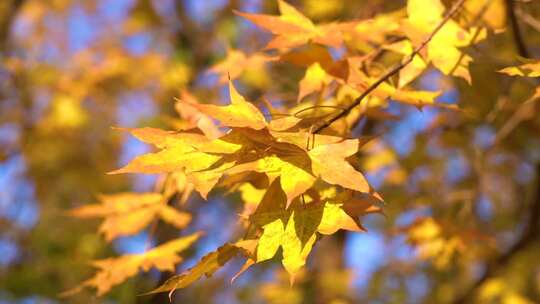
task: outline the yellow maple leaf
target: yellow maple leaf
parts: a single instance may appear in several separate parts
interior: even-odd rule
[[[91,204],[82,206],[70,211],[71,215],[81,218],[104,218],[103,222],[100,226],[99,231],[104,234],[107,241],[110,241],[118,237],[135,234],[147,226],[154,218],[159,218],[168,223],[178,228],[184,228],[191,220],[191,215],[187,213],[178,211],[174,208],[167,205],[164,197],[158,193],[120,193],[112,195],[103,195],[99,196],[100,204]]]
[[[211,117],[220,121],[224,126],[231,127],[245,127],[258,130],[266,127],[267,123],[262,113],[251,103],[247,102],[243,96],[238,93],[232,82],[229,82],[230,105],[224,106],[220,106],[209,104],[192,103],[188,101],[180,100],[191,106],[196,108],[201,112]]]
[[[233,80],[238,78],[245,72],[252,70],[256,71],[257,73],[266,74],[261,70],[266,62],[273,61],[277,58],[267,56],[259,53],[248,55],[240,50],[230,49],[227,49],[227,55],[225,59],[212,66],[209,71],[219,75],[219,83],[227,83],[228,80]]]
[[[321,44],[334,47],[340,47],[343,43],[343,31],[354,29],[355,23],[336,23],[321,25],[316,25],[309,19],[292,6],[284,1],[278,0],[278,7],[281,15],[277,16],[236,12],[235,13],[249,20],[264,29],[274,34],[276,36],[267,44],[266,49],[285,49],[297,47],[306,44],[311,41]]]
[[[370,192],[370,187],[364,176],[353,168],[346,160],[346,158],[351,156],[358,152],[359,146],[359,140],[344,140],[343,142],[319,146],[309,151],[308,153],[312,161],[313,172],[329,184],[337,185],[360,192]]]
[[[540,77],[540,61],[534,61],[527,63],[517,66],[504,68],[498,71],[501,73],[504,73],[511,76],[535,77]]]
[[[453,20],[449,20],[443,26],[433,37],[427,46],[427,60],[433,63],[434,66],[446,75],[452,75],[460,77],[471,83],[468,67],[472,59],[458,48],[464,47],[477,42],[485,38],[486,34],[485,29],[472,28],[469,30],[462,29],[459,24]],[[407,4],[408,19],[403,24],[403,29],[414,45],[420,44],[424,38],[431,34],[438,24],[442,21],[445,8],[440,0],[427,1],[419,0],[409,0]]]
[[[390,99],[410,105],[416,106],[420,108],[426,105],[431,105],[435,103],[435,99],[442,93],[438,91],[421,91],[409,90],[402,88],[397,88],[390,84],[383,81],[373,92],[372,95],[381,99]],[[349,76],[346,82],[359,91],[365,91],[370,86],[378,80],[378,79],[368,76],[360,70],[362,62],[361,58],[352,57],[348,59],[349,67]]]
[[[295,198],[303,193],[312,186],[315,181],[315,177],[310,172],[310,160],[307,154],[301,148],[293,148],[289,154],[268,153],[255,161],[239,164],[228,171],[229,174],[233,174],[248,171],[254,171],[266,174],[271,182],[277,178],[280,177],[280,183],[287,196],[287,202],[290,203]]]
[[[283,251],[283,257],[282,264],[289,273],[293,281],[295,275],[305,264],[307,258],[317,238],[317,232],[321,234],[332,234],[341,229],[353,231],[366,231],[355,218],[373,212],[380,212],[379,207],[372,208],[368,200],[353,199],[348,192],[337,195],[328,194],[333,192],[326,192],[327,197],[322,200],[316,200],[309,203],[300,202],[298,199],[287,209],[286,196],[276,180],[268,189],[250,220],[256,226],[261,227],[263,231],[259,238],[255,259],[257,263],[273,258],[280,247]]]
[[[110,174],[127,173],[144,173],[148,174],[167,173],[181,171],[185,173],[188,182],[205,198],[210,190],[212,189],[226,169],[233,165],[234,161],[223,161],[223,154],[231,154],[240,150],[244,147],[241,137],[231,134],[225,135],[219,139],[210,140],[202,134],[179,132],[172,132],[151,128],[129,129],[131,134],[143,142],[151,144],[163,150],[155,153],[149,153],[136,157],[125,166],[117,170],[110,172]]]
[[[309,66],[306,71],[304,76],[301,80],[299,84],[299,94],[297,100],[299,101],[309,94],[323,90],[323,88],[330,84],[333,79],[326,72],[321,66],[318,62],[316,62]]]
[[[218,128],[214,124],[211,118],[207,115],[201,112],[195,107],[190,104],[197,104],[199,103],[193,95],[186,90],[181,90],[180,100],[187,101],[185,102],[177,101],[175,104],[175,109],[180,115],[183,120],[176,124],[176,126],[179,130],[186,131],[197,128],[202,131],[205,136],[210,139],[215,139],[222,135]]]
[[[277,180],[270,187],[263,198],[257,209],[251,218],[253,222],[262,228],[263,232],[259,239],[256,254],[256,262],[261,262],[273,258],[279,248],[283,248],[283,258],[282,263],[293,279],[296,272],[304,266],[307,257],[316,239],[315,233],[319,223],[308,218],[308,213],[302,212],[297,208],[290,208],[293,210],[286,210],[286,197]]]
[[[182,260],[178,253],[190,247],[203,234],[199,233],[195,233],[188,236],[179,238],[168,242],[144,253],[126,255],[116,258],[109,258],[92,262],[92,265],[98,268],[98,272],[91,278],[85,281],[79,286],[71,290],[62,293],[61,296],[68,296],[81,291],[84,287],[92,287],[97,289],[98,296],[106,293],[113,287],[136,275],[141,271],[146,272],[153,268],[163,271],[174,271],[175,265],[181,262]]]
[[[156,153],[149,153],[137,157],[125,166],[115,171],[109,172],[109,174],[130,173],[147,173],[151,174],[172,172],[181,170],[194,171],[205,169],[220,159],[220,157],[200,152],[198,148],[210,142],[204,135],[193,133],[165,131],[160,129],[150,128],[142,128],[140,129],[129,129],[130,133],[138,139],[142,141],[153,145],[163,150]],[[239,148],[239,146],[232,145],[219,141],[212,141],[214,145],[221,144],[224,150]]]
[[[427,68],[427,64],[424,59],[420,56],[415,56],[411,62],[402,69],[399,73],[399,77],[398,88],[402,88],[414,80]],[[384,46],[384,48],[406,56],[413,52],[413,46],[410,40],[403,40],[398,42]],[[406,60],[406,58],[403,59]]]
[[[228,243],[220,247],[215,251],[210,253],[205,256],[193,267],[181,274],[174,276],[167,280],[164,284],[146,294],[150,294],[171,291],[171,292],[177,289],[186,287],[198,280],[203,276],[209,277],[229,261],[240,253],[249,254],[249,251],[252,251],[255,244],[254,241],[241,241],[234,244],[230,244]]]

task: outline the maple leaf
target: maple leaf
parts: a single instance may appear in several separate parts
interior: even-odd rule
[[[202,234],[198,232],[193,234],[170,241],[144,253],[126,255],[116,258],[109,258],[92,262],[92,265],[99,269],[97,273],[91,278],[85,281],[79,286],[71,290],[62,293],[61,296],[68,296],[79,292],[86,287],[93,287],[97,289],[98,296],[106,293],[113,287],[123,282],[127,279],[138,274],[140,270],[146,272],[153,268],[163,271],[174,271],[176,264],[182,262],[182,258],[177,254],[190,247],[193,243],[199,239]]]
[[[244,97],[238,93],[232,82],[230,80],[229,85],[230,100],[231,104],[226,106],[221,106],[206,104],[193,103],[187,100],[182,102],[196,108],[200,111],[220,121],[224,126],[231,127],[245,127],[258,130],[266,127],[267,124],[265,119],[261,112],[252,104],[246,101]]]
[[[500,70],[499,71],[500,73],[504,73],[511,76],[535,77],[540,77],[540,61],[532,61],[531,59],[531,62],[523,64],[518,66],[512,67],[507,67]]]
[[[269,122],[268,129],[271,131],[286,131],[291,129],[298,125],[298,124],[303,120],[294,116],[288,116],[286,117],[285,117],[274,119]]]
[[[229,170],[228,173],[233,174],[248,171],[253,171],[263,173],[267,175],[271,182],[280,176],[280,183],[287,196],[287,202],[289,203],[310,188],[315,181],[315,177],[311,172],[311,162],[306,152],[300,148],[292,145],[280,144],[281,148],[286,147],[288,151],[272,149],[267,152],[255,161],[239,164]]]
[[[449,20],[431,40],[427,46],[427,55],[429,62],[432,62],[434,66],[446,75],[454,75],[462,78],[471,84],[471,80],[468,67],[473,58],[460,51],[459,47],[464,47],[477,42],[485,38],[486,34],[485,29],[479,28],[472,28],[468,31],[462,28],[454,20]],[[420,44],[423,39],[432,33],[443,18],[445,8],[440,0],[427,1],[419,0],[409,0],[407,4],[408,19],[403,22],[403,29],[414,45]]]
[[[317,238],[316,232],[323,234],[332,234],[341,229],[353,231],[366,231],[355,218],[359,216],[374,212],[380,212],[380,208],[373,207],[364,200],[353,199],[348,192],[340,195],[331,195],[320,200],[316,200],[306,204],[297,200],[287,209],[286,196],[276,180],[268,189],[254,213],[250,217],[250,221],[263,230],[258,242],[255,258],[255,262],[257,263],[273,258],[280,247],[283,251],[283,257],[282,264],[291,276],[291,280],[294,280],[294,276],[305,264],[307,258]]]
[[[183,131],[188,131],[197,128],[202,131],[205,136],[210,139],[215,139],[222,135],[218,128],[214,124],[211,118],[207,115],[199,111],[196,107],[192,106],[192,104],[198,104],[198,102],[193,95],[186,90],[182,90],[181,93],[180,99],[186,102],[177,101],[175,104],[175,109],[180,115],[183,119],[180,123],[176,124],[177,128]]]
[[[191,220],[191,215],[187,213],[178,211],[166,204],[166,199],[160,193],[120,193],[112,195],[99,195],[100,204],[90,204],[79,207],[70,211],[71,215],[81,218],[92,218],[97,217],[104,218],[103,223],[99,226],[99,231],[104,234],[107,241],[110,241],[118,237],[135,234],[148,225],[154,218],[159,218],[168,223],[178,228],[184,228]]]
[[[340,146],[318,147],[343,141],[342,138],[319,134],[315,137],[308,133],[275,131],[271,129],[288,130],[299,125],[303,120],[293,117],[280,119],[276,122],[267,123],[259,111],[234,90],[234,86],[230,82],[232,100],[241,100],[235,105],[250,104],[261,119],[249,114],[233,115],[227,118],[226,124],[232,129],[225,135],[211,141],[204,136],[193,133],[178,133],[148,128],[130,130],[133,135],[144,142],[152,144],[163,150],[156,153],[145,154],[134,159],[129,164],[113,173],[139,172],[144,173],[164,173],[182,170],[186,173],[187,179],[205,199],[224,174],[235,174],[248,171],[252,171],[266,174],[271,182],[278,177],[290,203],[312,186],[318,176],[328,181],[359,191],[369,192],[367,184],[360,173],[355,170],[343,159],[357,152],[360,142],[353,140],[347,141]],[[239,110],[232,105],[223,107],[207,105],[212,108],[199,108],[204,105],[198,105],[197,108],[211,117],[220,120],[230,111]],[[344,173],[333,176],[324,162],[325,156]],[[332,150],[344,148],[350,154],[337,153],[335,158]],[[313,151],[308,155],[307,142]],[[312,168],[312,162],[316,162],[316,167]]]
[[[219,82],[222,83],[227,83],[228,80],[234,80],[241,76],[244,71],[251,69],[261,69],[266,62],[277,60],[276,58],[267,56],[259,53],[248,55],[240,50],[237,50],[228,48],[226,58],[222,61],[212,66],[208,71],[220,75]]]
[[[424,72],[428,65],[424,59],[420,56],[415,56],[410,63],[405,66],[399,73],[398,88],[402,88],[414,80],[423,72]],[[407,40],[403,40],[398,42],[384,46],[384,48],[393,51],[402,55],[406,56],[410,55],[413,51],[413,46],[411,41]],[[406,61],[406,58],[402,59]]]
[[[321,66],[326,67],[330,66],[333,62],[333,58],[328,50],[328,48],[320,45],[310,44],[305,46],[293,49],[285,53],[280,55],[279,59],[280,61],[289,63],[306,68],[315,63],[319,63]]]
[[[209,191],[213,188],[223,173],[225,169],[231,166],[232,162],[218,163],[224,156],[211,153],[213,152],[222,153],[232,153],[242,149],[242,143],[233,141],[232,136],[224,136],[225,140],[217,139],[212,141],[200,134],[180,132],[173,132],[150,128],[142,128],[140,129],[130,129],[131,134],[143,142],[151,144],[163,150],[158,152],[145,154],[137,157],[125,166],[117,170],[110,172],[110,174],[127,173],[145,173],[149,174],[164,173],[168,173],[178,171],[184,171],[188,180],[205,199]]]
[[[307,214],[302,212],[296,212],[292,210],[286,210],[286,197],[277,180],[270,186],[254,214],[251,216],[251,221],[264,230],[259,239],[256,254],[256,263],[260,262],[273,258],[279,248],[283,247],[283,258],[282,262],[287,271],[291,274],[292,279],[295,273],[305,264],[305,261],[316,239],[315,233],[318,223],[315,221],[308,221]]]
[[[353,31],[348,31],[347,34],[352,36],[349,42],[352,46],[356,46],[361,50],[366,42],[373,44],[380,45],[385,43],[387,39],[387,36],[397,33],[400,28],[399,19],[404,14],[400,11],[384,14],[379,14],[373,18],[359,21],[355,24]],[[362,43],[362,47],[358,47],[360,43]]]
[[[359,140],[346,140],[339,143],[318,146],[308,152],[312,162],[313,172],[329,184],[337,185],[360,192],[370,192],[370,187],[364,176],[353,168],[346,160],[346,158],[353,155],[358,152],[359,146]]]
[[[132,135],[146,143],[152,144],[162,150],[155,153],[148,153],[137,157],[125,166],[112,172],[112,174],[123,173],[145,173],[149,174],[177,172],[181,171],[185,173],[187,181],[200,193],[202,197],[206,198],[209,192],[217,183],[226,170],[233,166],[237,159],[244,155],[244,151],[253,149],[253,145],[239,132],[230,133],[212,141],[200,134],[180,132],[172,132],[150,128],[128,130]]]
[[[382,197],[377,193],[359,193],[353,194],[347,191],[338,193],[320,199],[325,202],[324,207],[323,219],[318,228],[318,233],[330,235],[341,229],[356,232],[363,232],[367,231],[358,220],[359,217],[374,213],[383,214],[382,207],[384,204]]]
[[[312,186],[315,181],[315,177],[320,177],[327,182],[362,192],[369,192],[370,188],[362,174],[354,169],[345,159],[358,151],[361,142],[357,139],[344,141],[340,138],[326,135],[317,135],[311,139],[312,150],[307,151],[306,143],[309,143],[310,135],[305,136],[300,133],[276,132],[269,132],[278,140],[251,162],[238,163],[227,172],[231,174],[250,171],[265,173],[271,182],[279,177],[281,186],[287,197],[287,206],[296,198]]]
[[[241,197],[244,204],[244,209],[241,215],[242,218],[246,218],[253,213],[264,195],[266,189],[260,189],[256,187],[250,182],[245,182],[238,187],[238,191],[240,192]]]
[[[241,241],[234,244],[228,243],[218,248],[217,250],[210,253],[205,256],[193,267],[187,270],[182,274],[171,277],[163,284],[157,288],[145,294],[149,294],[173,291],[177,289],[186,287],[198,280],[203,276],[209,277],[211,276],[233,258],[237,256],[240,253],[249,255],[249,251],[252,251],[255,244],[253,241],[248,240],[246,241]]]
[[[374,90],[372,94],[377,97],[383,99],[391,98],[393,100],[410,105],[416,106],[420,108],[426,105],[431,105],[435,103],[435,99],[442,93],[438,91],[421,91],[407,90],[403,88],[396,88],[390,84],[383,82]],[[378,79],[370,77],[361,71],[362,58],[354,57],[348,58],[349,68],[349,76],[346,82],[359,91],[364,91]]]
[[[307,131],[303,131],[296,129],[288,129],[287,131],[279,132],[269,132],[279,142],[283,142],[295,145],[307,151],[311,148],[312,149],[322,145],[326,145],[340,142],[344,140],[342,137],[329,135],[313,134]]]
[[[323,25],[316,25],[309,19],[292,6],[284,1],[278,0],[278,7],[281,15],[277,16],[260,14],[252,14],[239,12],[235,11],[235,13],[249,20],[265,30],[270,32],[276,36],[267,44],[266,49],[283,49],[296,47],[312,42],[334,47],[340,47],[343,43],[343,31],[350,30],[354,28],[355,23],[334,23]]]
[[[287,196],[287,204],[291,203],[293,199],[299,196],[312,186],[318,176],[328,182],[337,184],[358,191],[369,192],[369,187],[361,174],[352,168],[345,159],[357,152],[360,145],[360,140],[352,140],[344,141],[338,137],[319,135],[311,139],[312,150],[307,151],[306,143],[308,143],[309,135],[305,136],[300,133],[276,132],[269,132],[277,141],[271,144],[271,138],[262,140],[271,146],[255,157],[258,159],[248,162],[239,162],[227,172],[233,174],[249,171],[253,171],[266,174],[271,182],[280,176],[280,183]],[[335,174],[327,164],[334,166],[344,172]],[[337,144],[338,140],[343,143]]]
[[[198,152],[196,147],[210,141],[204,136],[200,134],[188,133],[180,133],[151,128],[143,128],[129,130],[131,134],[143,142],[151,144],[163,150],[156,153],[150,153],[137,157],[125,166],[117,170],[110,172],[110,174],[129,173],[148,173],[152,174],[159,173],[171,172],[185,169],[189,171],[204,169],[215,163],[220,157]]]
[[[332,79],[321,66],[318,62],[314,63],[308,67],[303,78],[302,79],[299,84],[299,94],[297,100],[300,101],[306,96],[314,92],[321,91],[325,87],[331,83]]]

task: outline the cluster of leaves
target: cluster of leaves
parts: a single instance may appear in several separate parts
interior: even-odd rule
[[[186,275],[174,278],[157,291],[171,290],[176,286],[186,286],[204,273],[215,271],[217,259],[221,265],[241,251],[248,259],[246,266],[273,258],[280,246],[283,251],[283,264],[293,278],[296,273],[303,265],[317,238],[317,233],[329,235],[340,229],[355,231],[365,231],[358,221],[358,217],[368,213],[380,212],[380,196],[371,190],[363,175],[355,169],[346,159],[354,155],[365,141],[358,139],[343,139],[337,136],[308,134],[297,129],[302,120],[293,116],[267,121],[259,110],[243,98],[230,82],[231,104],[226,106],[208,105],[179,100],[180,108],[191,110],[192,123],[187,130],[179,132],[148,128],[128,130],[132,135],[145,142],[153,145],[161,151],[139,156],[124,167],[110,173],[156,173],[185,174],[186,180],[204,199],[219,182],[233,188],[238,188],[246,184],[256,185],[265,193],[256,208],[243,214],[248,223],[249,228],[244,239],[234,244],[228,244],[206,257]],[[166,204],[166,197],[157,193],[123,194],[102,197],[103,204],[82,206],[71,213],[80,217],[100,216],[106,218],[100,229],[109,241],[120,235],[134,234],[146,226],[157,216],[181,229],[189,222],[189,215],[178,212]],[[214,119],[219,120],[221,125],[230,128],[227,133],[211,139],[218,129],[211,123]],[[134,263],[130,260],[120,258],[119,262]],[[90,280],[104,284],[106,280]],[[179,191],[177,187],[166,192]],[[109,289],[100,286],[100,292]]]
[[[344,302],[419,302],[419,292],[431,302],[473,302],[471,295],[476,293],[478,302],[530,303],[539,294],[537,246],[540,199],[528,193],[538,188],[531,171],[538,162],[538,113],[540,62],[512,56],[517,48],[521,56],[528,57],[518,26],[523,25],[532,51],[540,38],[534,16],[540,7],[532,1],[466,0],[341,1],[337,0],[258,1],[261,10],[279,12],[273,15],[246,13],[248,1],[225,1],[222,8],[211,9],[211,22],[190,15],[192,1],[129,1],[123,16],[112,17],[107,1],[58,0],[54,2],[7,0],[0,7],[0,77],[7,85],[0,86],[0,163],[18,161],[34,185],[40,205],[40,225],[32,231],[14,232],[0,239],[1,245],[16,238],[21,247],[18,267],[9,267],[0,278],[8,297],[26,296],[29,292],[49,296],[74,285],[88,275],[84,261],[92,260],[97,273],[63,295],[77,294],[86,303],[91,288],[121,302],[132,302],[135,295],[152,287],[127,284],[128,279],[153,268],[161,272],[156,293],[192,286],[177,296],[186,301],[201,288],[209,299],[223,289],[219,276],[193,285],[241,257],[244,262],[236,277],[249,268],[249,288],[240,281],[226,293],[258,290],[256,298],[271,303]],[[374,251],[383,261],[372,274],[343,268],[354,261],[343,252],[360,249],[349,241],[365,238],[378,241],[383,234],[385,247],[367,248],[359,257],[367,262]],[[56,29],[59,21],[77,19],[81,13],[97,27],[83,49],[78,49],[76,39]],[[242,199],[237,225],[224,225],[205,211],[227,194],[227,202]],[[123,250],[121,238],[142,235],[148,234],[144,251],[104,259],[103,249]],[[130,136],[154,149],[107,175],[101,173],[126,162],[122,155],[135,141]],[[0,204],[1,228],[10,199],[24,212],[26,197],[10,197],[13,191],[32,192],[14,182]],[[141,176],[116,176],[122,172],[150,174],[158,180],[131,192],[127,180]],[[98,229],[108,243],[103,244],[88,225],[79,225],[79,219],[98,218],[103,220]],[[352,279],[371,278],[367,291],[353,295],[349,287]],[[284,265],[275,269],[275,281],[256,283],[255,278],[274,265],[270,260]],[[418,274],[428,279],[426,291],[407,290]],[[215,241],[212,228],[229,235],[209,252],[206,241]],[[13,21],[13,45],[4,45],[4,26]],[[113,194],[97,196],[98,204],[76,205],[96,192]],[[215,100],[222,94],[215,84],[228,85],[229,101]],[[73,208],[68,214],[77,218],[59,217],[58,210]],[[145,106],[130,114],[133,99]],[[190,266],[194,266],[166,281],[168,274]],[[368,223],[360,217],[382,211]],[[10,16],[9,7],[21,6],[16,16]],[[213,217],[212,226],[201,228],[201,222]],[[478,278],[477,265],[485,265],[485,274]],[[121,125],[124,132],[110,131],[111,125]],[[422,116],[424,127],[410,120]],[[222,46],[224,40],[241,49]],[[227,205],[226,211],[236,211],[236,205]],[[401,145],[413,147],[404,154]],[[346,22],[328,22],[339,17]]]
[[[200,103],[186,90],[175,105],[182,119],[174,125],[181,131],[167,131],[151,128],[132,129],[126,130],[141,141],[155,146],[159,151],[138,156],[124,167],[110,173],[168,174],[174,179],[181,176],[185,183],[163,188],[166,194],[125,194],[103,198],[103,205],[81,207],[72,213],[79,217],[99,216],[107,218],[100,229],[109,241],[120,235],[134,234],[157,217],[182,229],[189,221],[189,215],[181,213],[167,205],[168,197],[177,192],[189,195],[193,189],[206,199],[213,188],[222,186],[242,192],[247,200],[241,220],[245,222],[246,234],[241,240],[226,244],[203,258],[196,266],[169,280],[153,292],[171,291],[187,286],[205,274],[210,275],[239,253],[247,259],[240,273],[253,265],[273,258],[281,247],[283,265],[289,274],[291,282],[302,267],[320,235],[330,235],[341,229],[360,232],[366,231],[358,219],[363,215],[382,212],[382,197],[369,186],[364,176],[352,165],[359,151],[371,138],[348,138],[359,119],[366,115],[375,119],[392,119],[392,115],[384,110],[390,100],[421,108],[426,105],[433,105],[440,92],[414,91],[407,86],[426,70],[430,63],[444,74],[459,77],[471,82],[468,67],[472,58],[459,49],[485,40],[488,26],[474,26],[474,22],[457,22],[451,18],[461,7],[463,0],[448,11],[440,1],[408,0],[406,14],[401,11],[377,16],[373,19],[317,25],[285,1],[278,0],[280,16],[236,13],[272,33],[273,37],[261,53],[247,55],[239,50],[229,50],[227,58],[210,69],[224,82],[229,77],[230,104],[224,106]],[[231,81],[254,67],[264,68],[266,63],[284,62],[305,68],[305,75],[299,83],[298,105],[290,109],[277,109],[267,102],[270,120],[252,103],[245,100]],[[443,260],[464,246],[460,238],[452,238],[448,243],[442,239],[431,240],[424,248],[422,256],[433,256]],[[179,258],[164,266],[149,262],[149,258],[171,246],[165,243],[142,256],[124,257],[106,263],[130,264],[131,268],[148,270],[149,265],[169,269]],[[402,62],[396,82],[385,82],[390,79],[376,64],[375,59],[384,51],[394,52]],[[136,272],[132,271],[120,277],[100,272],[84,285],[98,286],[100,294]],[[427,237],[421,231],[430,230],[427,239],[437,238],[439,232],[431,220],[410,231],[411,239],[420,243]],[[335,61],[329,48],[341,48],[348,51]],[[356,55],[367,44],[377,46],[365,55]],[[474,15],[487,7],[480,7],[467,12]],[[357,107],[363,97],[367,106]],[[103,269],[104,263],[97,262],[97,266]],[[367,89],[371,95],[362,96]],[[125,205],[127,200],[137,203]]]

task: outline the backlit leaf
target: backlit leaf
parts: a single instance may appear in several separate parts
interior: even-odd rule
[[[513,67],[509,67],[499,70],[500,73],[504,73],[511,76],[535,77],[540,77],[540,61],[536,62],[532,62]]]
[[[232,82],[229,82],[230,105],[224,106],[220,106],[209,104],[190,103],[187,101],[182,101],[211,117],[220,121],[224,126],[231,127],[246,127],[258,130],[266,127],[266,120],[262,114],[253,104],[246,101],[243,96],[238,93]]]
[[[193,267],[181,274],[170,278],[164,284],[153,290],[147,293],[148,294],[172,291],[177,289],[186,287],[198,280],[203,276],[210,277],[218,270],[238,254],[246,250],[246,246],[251,247],[248,240],[247,242],[240,242],[236,244],[226,244],[220,247],[215,251],[210,253],[205,256]]]
[[[163,271],[174,271],[175,265],[181,262],[182,260],[178,253],[190,247],[201,235],[201,233],[194,233],[194,234],[176,239],[168,242],[144,253],[126,255],[116,258],[110,258],[102,260],[97,260],[92,263],[94,267],[99,268],[95,276],[83,282],[80,286],[65,292],[62,295],[67,296],[79,292],[85,287],[92,287],[97,289],[98,296],[106,293],[113,287],[123,282],[127,279],[138,274],[141,271],[147,272],[153,268]]]
[[[236,13],[275,35],[275,37],[267,44],[266,48],[271,49],[275,48],[280,49],[294,48],[305,44],[311,41],[325,45],[336,47],[340,47],[343,42],[343,31],[354,29],[354,24],[329,24],[317,26],[311,20],[306,17],[291,5],[282,0],[278,0],[278,5],[281,15],[277,16],[236,12]]]
[[[313,162],[313,171],[325,181],[331,184],[339,185],[343,187],[361,192],[370,192],[370,187],[364,176],[353,168],[346,160],[346,158],[353,155],[358,151],[359,145],[359,140],[346,140],[339,143],[319,146],[309,151],[309,155]]]
[[[91,218],[95,217],[104,218],[103,222],[100,226],[99,231],[103,233],[108,242],[118,237],[135,234],[147,226],[154,218],[159,218],[172,225],[178,228],[184,228],[191,220],[191,216],[187,213],[178,211],[167,205],[163,195],[156,193],[120,193],[113,195],[101,195],[99,198],[101,204],[95,204],[85,205],[70,211],[71,215],[82,218]]]

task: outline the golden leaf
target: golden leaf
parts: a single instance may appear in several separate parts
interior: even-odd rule
[[[119,193],[112,195],[101,195],[99,198],[101,204],[95,204],[85,205],[70,211],[71,215],[81,218],[92,218],[97,217],[104,218],[103,222],[100,226],[99,231],[104,234],[107,242],[121,236],[132,235],[138,232],[147,226],[154,218],[159,218],[168,223],[178,228],[184,228],[191,220],[191,215],[187,213],[178,211],[167,205],[165,199],[161,194],[155,193]]]
[[[175,265],[181,262],[182,260],[178,253],[190,247],[193,243],[199,239],[202,233],[195,233],[188,236],[179,238],[168,242],[144,253],[126,255],[116,258],[111,258],[95,261],[91,264],[100,270],[91,278],[85,281],[79,286],[60,295],[64,296],[68,296],[81,291],[84,287],[93,287],[97,289],[98,296],[106,293],[113,287],[123,282],[127,279],[138,274],[140,270],[146,272],[153,268],[163,271],[174,271]]]
[[[246,248],[254,247],[253,246],[251,241],[246,241],[235,244],[226,244],[220,247],[215,251],[210,253],[202,258],[194,267],[189,269],[182,274],[174,276],[167,280],[164,284],[146,294],[150,294],[171,291],[181,288],[185,288],[199,279],[203,276],[209,277],[226,264],[230,260],[235,257],[238,253],[245,252]]]

